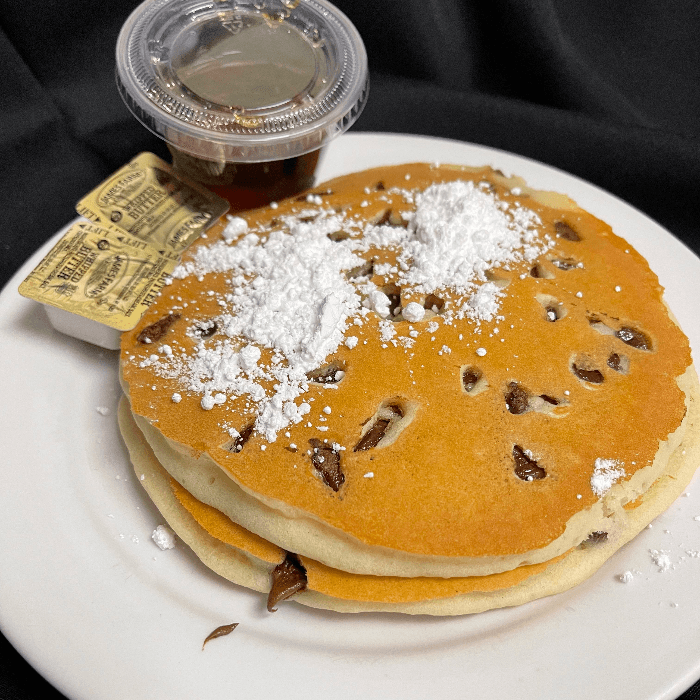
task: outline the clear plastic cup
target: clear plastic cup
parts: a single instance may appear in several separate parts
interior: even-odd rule
[[[199,182],[228,199],[235,210],[259,206],[311,187],[321,147],[353,124],[364,107],[369,87],[366,52],[360,36],[346,16],[325,0],[146,0],[131,14],[120,32],[116,48],[117,84],[124,101],[138,120],[168,144],[176,171]]]

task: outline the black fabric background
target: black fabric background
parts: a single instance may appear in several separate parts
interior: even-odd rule
[[[384,0],[338,0],[337,4],[359,28],[368,49],[372,84],[369,102],[354,130],[403,132],[447,137],[505,149],[564,169],[609,190],[657,220],[695,251],[700,253],[700,4],[695,0],[585,0]],[[138,2],[134,0],[0,0],[0,200],[3,224],[0,230],[0,287],[49,236],[75,216],[73,206],[79,197],[142,149],[167,156],[166,149],[128,114],[115,89],[113,51],[119,27]],[[4,640],[0,637],[0,700],[52,699],[63,697],[42,680]],[[683,700],[700,699],[699,683],[682,696]]]

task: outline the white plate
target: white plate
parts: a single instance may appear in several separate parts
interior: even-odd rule
[[[0,625],[9,639],[37,670],[71,699],[118,700],[266,699],[283,693],[290,698],[481,698],[609,698],[637,700],[675,698],[700,676],[700,559],[685,554],[700,547],[700,485],[698,479],[670,510],[621,551],[591,579],[567,593],[516,608],[451,619],[365,614],[343,616],[285,603],[273,616],[265,611],[263,597],[231,585],[210,572],[182,545],[162,553],[149,538],[161,520],[133,475],[115,423],[119,393],[116,355],[53,332],[41,307],[18,296],[17,286],[48,248],[48,244],[27,262],[0,297],[0,383],[5,411],[0,424],[3,464],[0,491]],[[636,246],[648,258],[667,290],[667,299],[695,348],[700,347],[700,261],[671,235],[635,209],[595,187],[545,165],[499,151],[452,141],[391,135],[344,135],[329,146],[321,167],[322,179],[379,164],[419,161],[487,164],[525,177],[530,185],[567,193]],[[649,549],[667,550],[675,568],[661,574],[650,558]],[[201,648],[203,640],[216,626],[239,621],[236,631]],[[622,584],[616,576],[628,570],[636,571],[632,583]]]

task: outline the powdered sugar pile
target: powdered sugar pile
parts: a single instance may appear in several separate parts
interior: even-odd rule
[[[373,311],[385,319],[390,315],[390,298],[367,278],[354,279],[349,273],[367,262],[360,254],[379,247],[396,251],[397,266],[385,265],[374,274],[394,275],[401,287],[427,294],[447,288],[465,298],[451,313],[453,317],[485,321],[495,318],[503,292],[485,277],[487,269],[536,258],[550,244],[538,237],[539,218],[532,211],[498,200],[491,192],[470,182],[457,181],[433,185],[421,193],[402,191],[405,202],[415,202],[415,212],[404,214],[408,226],[361,224],[313,201],[319,208],[279,218],[280,225],[272,230],[251,230],[244,219],[232,216],[220,242],[197,248],[192,259],[178,267],[174,276],[178,278],[215,272],[230,274],[230,292],[218,301],[223,310],[215,322],[227,337],[212,344],[201,341],[193,355],[154,354],[140,364],[153,366],[155,373],[179,379],[184,389],[202,395],[201,406],[208,411],[226,402],[229,397],[244,396],[256,405],[256,431],[272,442],[280,430],[303,419],[311,407],[300,399],[308,389],[307,373],[318,368],[343,343],[352,350],[358,340],[344,337],[351,323]],[[392,342],[397,330],[390,319],[380,322],[381,342]],[[420,321],[425,311],[416,303],[406,305],[407,320]],[[261,349],[271,350],[271,360],[263,362]],[[412,338],[401,338],[407,348],[413,343]]]
[[[653,562],[657,567],[659,572],[663,573],[667,571],[672,568],[671,560],[667,551],[661,550],[649,550]]]
[[[605,495],[616,482],[626,474],[621,461],[610,459],[597,458],[595,462],[593,474],[591,478],[591,488],[597,497],[601,497]]]
[[[159,525],[152,533],[151,537],[155,544],[163,551],[174,548],[175,546],[175,534],[170,528],[165,525]]]
[[[416,211],[409,225],[410,237],[404,244],[398,263],[409,268],[400,275],[407,284],[415,285],[419,291],[429,293],[440,289],[449,288],[465,294],[472,288],[474,280],[483,280],[487,269],[524,259],[534,259],[543,249],[537,238],[538,217],[533,211],[498,202],[493,195],[470,182],[455,181],[432,185],[416,196]]]

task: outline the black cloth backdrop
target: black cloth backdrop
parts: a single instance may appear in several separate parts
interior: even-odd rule
[[[586,179],[623,198],[661,223],[694,250],[700,252],[700,4],[695,0],[586,0],[384,0],[338,0],[338,5],[357,26],[367,46],[371,76],[370,100],[354,130],[403,132],[452,138],[501,148],[551,164]],[[3,225],[0,231],[0,287],[49,236],[75,216],[73,206],[79,197],[141,150],[151,150],[167,158],[165,147],[130,116],[115,90],[113,51],[119,28],[137,2],[133,0],[23,0],[0,0],[0,105],[0,197]],[[63,698],[27,665],[4,638],[0,638],[0,700]],[[700,682],[682,696],[683,700],[700,699]]]

